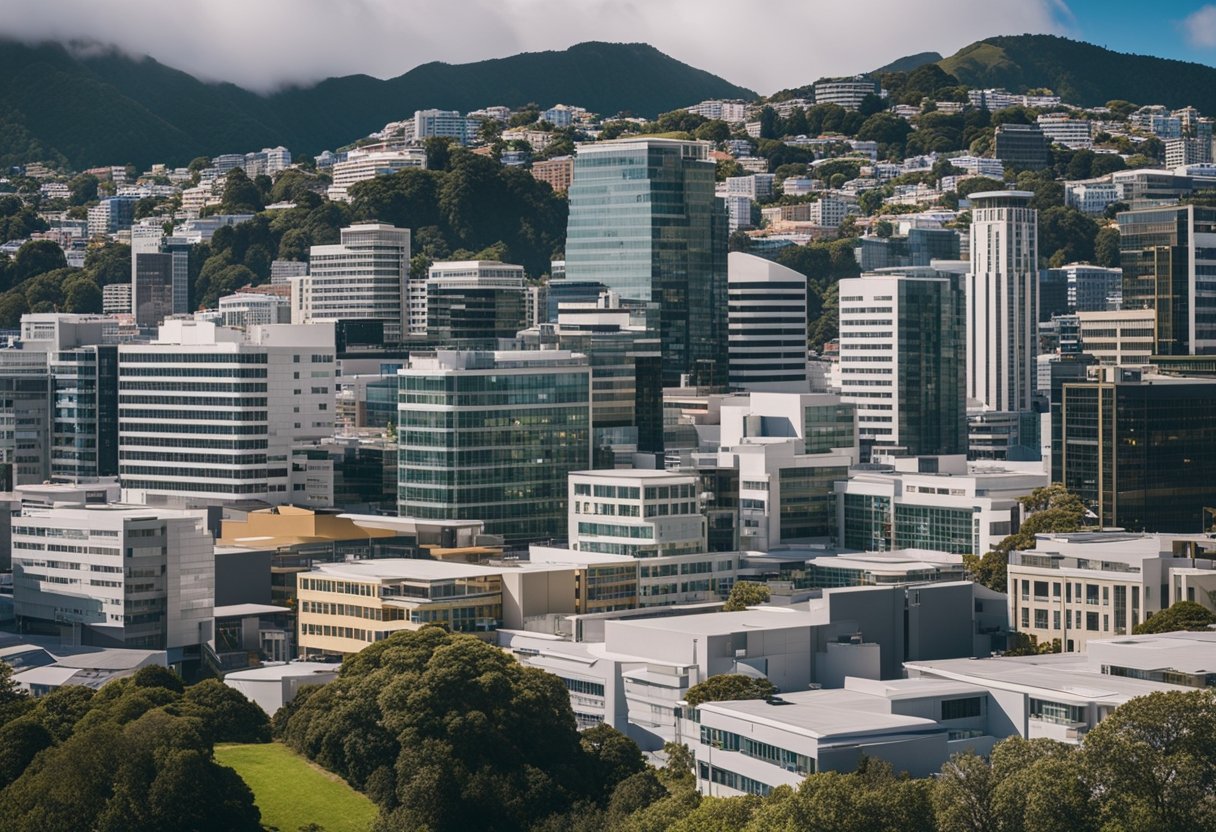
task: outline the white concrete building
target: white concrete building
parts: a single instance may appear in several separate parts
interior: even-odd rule
[[[224,326],[243,328],[256,325],[285,324],[291,323],[291,309],[290,298],[279,294],[272,294],[250,291],[244,291],[218,298],[218,309]]]
[[[430,138],[451,138],[463,145],[468,143],[471,136],[475,135],[478,124],[476,120],[469,120],[458,111],[449,111],[433,109],[415,111],[411,140],[416,143],[421,143]]]
[[[743,123],[746,119],[747,111],[747,105],[744,101],[707,100],[685,108],[690,112],[711,120],[721,120],[731,124]]]
[[[1084,650],[1087,640],[1127,634],[1146,619],[1180,600],[1193,601],[1211,609],[1216,608],[1210,594],[1216,587],[1216,565],[1209,538],[1203,535],[1136,534],[1120,532],[1037,535],[1035,549],[1011,554],[1008,569],[1010,626],[1044,644],[1058,640],[1065,651]]]
[[[292,322],[297,324],[329,320],[378,320],[383,322],[385,341],[400,341],[407,325],[406,304],[410,257],[410,231],[385,224],[358,224],[340,230],[340,244],[313,246],[311,250],[308,276],[292,278]]]
[[[807,285],[805,276],[770,260],[741,252],[729,252],[728,257],[728,342],[731,388],[744,391],[809,392],[807,373]]]
[[[972,193],[971,269],[966,278],[967,318],[967,396],[990,411],[1017,412],[1031,410],[1036,380],[1038,259],[1037,211],[1029,205],[1034,194],[1018,191]]]
[[[332,169],[333,181],[328,190],[328,195],[331,200],[350,201],[349,189],[356,183],[391,174],[408,169],[426,169],[426,151],[420,147],[406,147],[397,149],[354,149],[348,152],[345,160],[334,164]]]
[[[1047,473],[1024,466],[967,463],[964,455],[933,457],[880,457],[875,463],[850,470],[848,479],[836,483],[838,521],[842,546],[866,552],[916,549],[981,556],[1017,528],[1021,520],[1018,499],[1050,483]]]
[[[69,643],[170,651],[170,663],[201,656],[201,646],[213,640],[214,562],[212,541],[203,511],[178,511],[126,505],[78,505],[44,509],[26,508],[12,523],[15,610],[26,629],[53,631],[67,636]]]
[[[701,553],[705,551],[707,536],[706,519],[699,510],[696,476],[657,470],[600,470],[572,472],[569,477],[569,510],[568,537],[570,548],[577,551],[633,556],[639,558],[664,558],[671,555]]]
[[[227,673],[223,679],[224,684],[240,692],[257,705],[269,716],[273,716],[281,707],[290,703],[303,687],[311,685],[325,685],[337,678],[340,665],[329,663],[296,661],[286,663],[268,664],[255,668]]]
[[[1101,182],[1096,183],[1080,182],[1065,184],[1065,204],[1089,215],[1095,215],[1102,214],[1108,205],[1120,200],[1121,195],[1120,188],[1112,182]]]
[[[102,287],[103,305],[103,315],[132,315],[132,283],[115,283]]]
[[[294,499],[290,489],[290,449],[295,442],[317,440],[332,435],[334,424],[335,341],[332,325],[293,325],[251,326],[245,333],[206,322],[176,320],[165,323],[152,343],[122,345],[119,352],[119,466],[126,500],[153,505],[217,505],[249,499],[275,504],[290,503]]]
[[[1047,138],[1054,144],[1059,144],[1074,150],[1092,147],[1091,128],[1090,121],[1059,114],[1044,114],[1037,117],[1037,124]]]
[[[813,86],[815,104],[836,104],[848,110],[858,110],[866,95],[877,95],[882,94],[877,83],[860,75],[852,78],[827,78],[817,81]]]
[[[1094,356],[1102,365],[1147,365],[1155,351],[1156,343],[1156,315],[1153,309],[1129,309],[1117,311],[1077,312],[1082,351]]]
[[[725,181],[725,190],[728,195],[740,195],[747,196],[754,200],[766,199],[773,195],[775,175],[767,173],[744,176],[728,177]]]

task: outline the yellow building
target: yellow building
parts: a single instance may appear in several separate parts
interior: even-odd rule
[[[619,556],[585,556],[575,558],[575,562],[513,561],[484,565],[421,559],[375,559],[320,565],[297,576],[299,649],[301,656],[353,653],[400,630],[415,630],[429,624],[442,625],[454,632],[473,633],[489,640],[497,629],[544,628],[540,621],[549,617],[635,608],[637,603],[637,561]]]

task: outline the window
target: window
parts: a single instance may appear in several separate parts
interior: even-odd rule
[[[1095,612],[1086,613],[1086,629],[1089,631],[1099,631],[1099,614]]]
[[[1029,628],[1030,624],[1029,613],[1030,612],[1028,608],[1023,607],[1021,611],[1021,625],[1024,629]]]
[[[1036,609],[1034,612],[1034,626],[1038,629],[1047,629],[1048,611],[1044,609]]]
[[[982,715],[982,697],[971,697],[962,699],[946,700],[941,703],[942,721],[978,717]]]

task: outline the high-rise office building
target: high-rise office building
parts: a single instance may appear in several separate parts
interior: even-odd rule
[[[732,389],[748,391],[809,392],[807,369],[807,282],[805,276],[770,260],[741,252],[731,252],[728,257],[729,325],[729,379]]]
[[[331,436],[334,425],[335,339],[332,325],[273,325],[240,331],[205,322],[173,320],[161,326],[157,341],[119,347],[119,470],[127,500],[154,505],[217,505],[246,499],[275,504],[292,502],[290,452],[293,444]]]
[[[143,222],[131,227],[131,252],[132,272],[130,312],[134,315],[137,326],[148,328],[156,327],[168,316],[187,312],[189,308],[189,254],[191,242],[185,237],[166,237],[160,224]]]
[[[50,419],[50,395],[51,383],[46,352],[11,347],[0,350],[0,465],[11,466],[12,482],[17,485],[42,483],[49,479]]]
[[[1118,216],[1123,277],[1122,309],[1155,309],[1156,355],[1196,355],[1216,353],[1216,288],[1207,276],[1216,273],[1216,208],[1193,205],[1177,205],[1121,212]]]
[[[399,477],[398,511],[403,518],[483,520],[486,532],[502,536],[511,544],[564,538],[567,519],[567,477],[571,471],[589,469],[591,462],[591,375],[587,357],[562,350],[487,352],[441,350],[431,353],[413,352],[408,367],[399,371],[400,394],[398,412]]]
[[[430,267],[425,285],[426,299],[426,333],[434,343],[452,344],[480,341],[493,348],[496,340],[514,338],[518,331],[526,327],[527,287],[523,267],[495,261],[454,261],[437,263]]]
[[[75,644],[167,651],[170,664],[201,660],[202,646],[213,638],[215,578],[214,546],[204,511],[180,511],[114,504],[25,509],[12,523],[15,613],[25,630],[60,635],[68,629]],[[53,558],[47,558],[49,540],[70,542],[56,547]]]
[[[592,417],[595,468],[629,467],[635,464],[634,453],[656,454],[663,449],[663,420],[661,390],[661,358],[657,334],[646,328],[644,311],[623,301],[616,294],[605,292],[595,299],[584,301],[564,301],[560,304],[556,322],[539,324],[519,334],[521,342],[530,349],[555,347],[586,355],[591,365],[593,406]]]
[[[1131,530],[1200,532],[1205,528],[1204,508],[1216,505],[1216,482],[1209,473],[1216,462],[1216,380],[1149,374],[1117,366],[1104,371],[1104,380],[1062,382],[1059,409],[1053,408],[1052,478],[1080,497],[1095,514],[1099,527],[1119,527]]]
[[[707,143],[645,138],[593,143],[581,149],[575,161],[574,180],[570,190],[570,209],[565,266],[567,280],[599,282],[625,299],[648,303],[648,316],[662,343],[664,386],[679,386],[684,375],[699,385],[725,384],[727,365],[726,213],[714,194],[714,163],[709,159]]]
[[[874,273],[839,281],[839,357],[842,400],[856,404],[860,438],[875,445],[902,448],[914,456],[965,454],[967,446],[965,378],[966,361],[964,300],[961,274],[923,269]]]
[[[385,341],[400,342],[407,327],[407,284],[410,261],[410,231],[385,224],[372,223],[354,225],[340,230],[340,244],[311,247],[309,271],[306,276],[292,278],[292,321],[297,324],[329,320],[377,320],[383,322]]]
[[[1037,211],[1030,206],[1033,193],[1017,191],[972,193],[971,268],[966,277],[967,370],[967,396],[992,411],[1013,412],[1031,410],[1036,376],[1035,368],[1038,265]]]

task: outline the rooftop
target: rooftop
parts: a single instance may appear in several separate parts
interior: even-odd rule
[[[318,564],[311,574],[321,574],[334,577],[366,581],[416,580],[427,581],[449,580],[484,577],[501,574],[503,569],[470,564],[418,559],[390,558],[386,559],[373,559],[333,564]]]
[[[827,623],[825,616],[804,610],[797,610],[787,607],[766,606],[750,608],[743,611],[706,613],[647,619],[636,619],[619,622],[619,626],[626,626],[698,636],[723,635],[751,630],[770,630],[814,626]]]
[[[817,739],[837,738],[881,734],[915,734],[936,733],[946,730],[932,719],[891,714],[858,706],[875,697],[852,690],[834,689],[781,694],[779,701],[784,704],[771,704],[763,700],[747,700],[704,704],[699,709],[703,720],[706,713],[740,718]]]
[[[1021,657],[996,657],[981,659],[959,659],[907,662],[904,667],[909,671],[1006,690],[1073,704],[1095,703],[1117,705],[1136,697],[1163,690],[1189,690],[1184,687],[1125,677],[1103,675],[1090,663],[1084,654],[1066,653]]]

